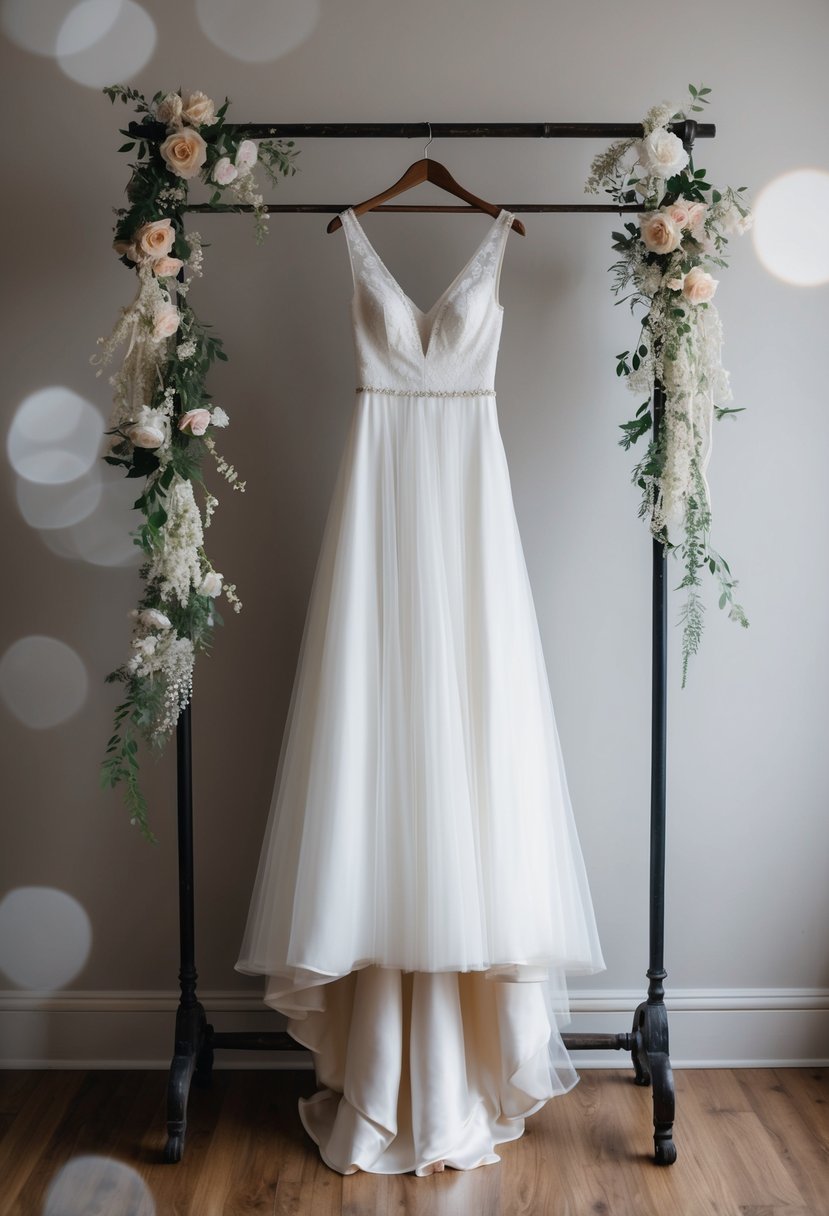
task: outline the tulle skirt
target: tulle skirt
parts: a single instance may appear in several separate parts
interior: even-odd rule
[[[521,1135],[524,1117],[579,1080],[558,1032],[570,1020],[565,976],[605,970],[564,770],[535,610],[513,503],[494,397],[412,397],[359,393],[330,504],[312,587],[264,838],[237,970],[266,976],[265,1001],[287,1016],[289,1033],[311,1048],[321,1092],[299,1104],[303,1122],[327,1163],[339,1171],[428,1172],[440,1160],[461,1169],[498,1160],[493,1145]]]

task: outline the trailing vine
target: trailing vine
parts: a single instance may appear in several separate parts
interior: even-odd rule
[[[721,363],[722,327],[713,299],[718,285],[710,270],[727,266],[728,237],[748,231],[752,216],[744,197],[747,187],[715,189],[670,127],[707,106],[711,89],[689,85],[689,101],[682,109],[666,104],[652,108],[643,121],[643,138],[619,140],[594,159],[585,189],[592,194],[604,190],[617,204],[642,207],[636,222],[627,222],[613,234],[613,250],[620,255],[610,268],[617,303],[628,302],[632,313],[643,310],[635,346],[616,355],[616,373],[638,396],[647,395],[631,419],[621,424],[620,445],[626,450],[647,437],[646,451],[633,469],[632,479],[642,492],[638,516],[647,520],[653,536],[682,563],[683,575],[678,587],[687,593],[679,616],[682,629],[682,687],[686,683],[690,658],[698,652],[704,629],[702,578],[706,571],[717,580],[720,608],[727,608],[730,619],[746,628],[747,616],[735,597],[737,584],[725,559],[712,546],[710,536],[712,520],[710,493],[705,474],[710,455],[712,421],[737,415],[745,407],[733,407],[728,375]],[[659,428],[654,428],[654,393],[657,388],[663,393],[664,411]]]
[[[144,587],[132,613],[131,656],[106,678],[125,687],[100,769],[103,787],[122,785],[130,820],[150,842],[156,843],[139,777],[138,744],[142,740],[157,751],[164,747],[191,695],[195,656],[210,650],[215,628],[223,622],[216,603],[222,595],[237,613],[242,607],[235,585],[215,569],[206,551],[204,536],[219,500],[205,484],[202,465],[208,456],[231,489],[243,492],[246,484],[219,452],[215,434],[230,423],[226,409],[214,403],[205,385],[212,365],[227,358],[221,340],[200,320],[188,300],[192,280],[202,274],[203,246],[199,232],[185,232],[182,217],[193,179],[211,186],[209,207],[219,207],[228,191],[235,206],[252,206],[257,243],[266,236],[268,213],[253,170],[259,163],[273,182],[296,171],[293,141],[239,139],[226,124],[227,98],[219,109],[203,92],[157,94],[149,101],[136,90],[117,84],[103,89],[112,102],[131,103],[141,119],[120,132],[128,138],[119,151],[135,155],[126,191],[128,205],[115,211],[114,247],[124,265],[136,272],[138,289],[92,362],[99,364],[98,376],[120,347],[127,346],[120,368],[109,380],[114,392],[105,461],[143,485],[134,504],[141,521],[132,536],[144,559],[139,572]]]

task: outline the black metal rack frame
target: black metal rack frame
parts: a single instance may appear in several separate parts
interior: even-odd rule
[[[630,1033],[565,1033],[562,1037],[567,1049],[618,1050],[631,1052],[635,1084],[653,1086],[654,1161],[669,1165],[677,1159],[673,1135],[675,1095],[669,1052],[669,1029],[664,997],[664,911],[665,907],[667,622],[666,554],[662,543],[652,540],[652,673],[648,986],[646,998],[636,1008]],[[166,1162],[177,1162],[183,1156],[190,1086],[210,1084],[214,1049],[303,1050],[287,1032],[215,1032],[196,993],[197,973],[195,965],[191,705],[186,706],[177,725],[177,794],[180,938],[180,999],[176,1017],[174,1054],[168,1080]],[[419,123],[233,124],[231,131],[246,138],[481,138],[642,138],[641,124],[541,123]],[[640,212],[641,207],[595,204],[502,203],[511,212]],[[690,152],[696,138],[714,138],[716,126],[687,120],[670,126]],[[269,205],[270,213],[340,213],[350,204]],[[408,204],[379,207],[380,211],[467,211],[466,206]],[[658,432],[664,410],[664,392],[657,384],[652,403],[654,434]],[[250,206],[213,207],[197,204],[181,208],[181,213],[215,211],[234,213],[253,210]]]

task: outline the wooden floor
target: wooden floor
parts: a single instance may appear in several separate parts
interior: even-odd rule
[[[447,1170],[424,1178],[358,1173],[344,1178],[324,1165],[298,1119],[296,1099],[314,1090],[313,1072],[215,1071],[211,1088],[192,1090],[185,1158],[177,1165],[164,1165],[166,1073],[152,1071],[0,1071],[0,1213],[4,1216],[315,1216],[409,1216],[588,1216],[597,1212],[613,1216],[817,1216],[829,1212],[829,1069],[684,1070],[676,1071],[678,1160],[672,1167],[656,1167],[651,1158],[651,1093],[633,1083],[631,1070],[580,1070],[580,1084],[529,1118],[523,1138],[500,1146],[501,1162],[468,1171]],[[85,1157],[110,1158],[109,1162],[79,1160]]]

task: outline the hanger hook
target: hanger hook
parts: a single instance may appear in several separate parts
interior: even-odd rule
[[[431,124],[427,122],[426,126],[427,125],[429,129],[429,138],[426,144],[425,143],[423,154],[424,154],[424,158],[428,159],[428,149],[429,145],[432,141],[433,137],[432,133]]]

